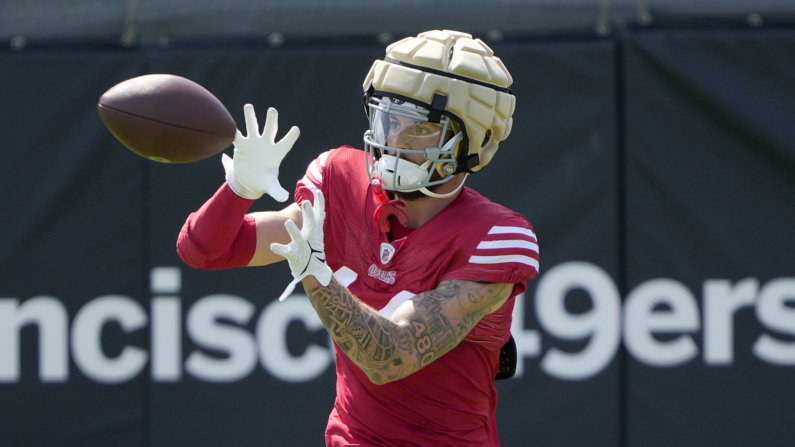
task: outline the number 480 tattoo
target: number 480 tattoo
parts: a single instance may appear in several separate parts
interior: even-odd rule
[[[488,284],[458,280],[446,281],[434,290],[420,294],[412,299],[413,309],[404,314],[399,315],[392,321],[354,297],[347,288],[332,280],[328,287],[316,287],[309,291],[310,299],[324,325],[343,352],[377,383],[384,383],[404,377],[418,370],[455,347],[484,315],[493,311],[505,302],[512,289],[511,284]]]

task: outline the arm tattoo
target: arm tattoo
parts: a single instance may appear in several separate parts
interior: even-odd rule
[[[347,288],[332,280],[328,287],[317,287],[307,292],[311,301],[325,327],[345,354],[376,382],[384,383],[404,377],[418,370],[457,346],[482,317],[500,306],[511,293],[512,284],[483,284],[467,281],[453,280],[442,283],[434,290],[420,294],[413,298],[414,309],[396,321],[390,320],[354,297]]]
[[[411,350],[407,335],[404,330],[373,309],[358,300],[344,287],[339,284],[335,279],[326,287],[318,287],[308,291],[310,299],[323,324],[345,354],[365,371],[372,378],[380,379],[387,377],[391,364],[400,365],[400,357],[395,354],[398,349]]]

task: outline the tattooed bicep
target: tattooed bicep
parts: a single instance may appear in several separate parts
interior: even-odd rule
[[[494,311],[508,299],[513,288],[513,284],[495,283],[485,283],[463,280],[450,280],[442,283],[434,290],[418,295],[415,299],[415,303],[423,308],[438,307],[440,311],[452,317],[468,315],[478,319],[483,316]]]

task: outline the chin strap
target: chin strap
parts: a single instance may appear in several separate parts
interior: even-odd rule
[[[389,215],[395,215],[401,224],[404,225],[408,222],[408,218],[402,209],[405,205],[402,201],[396,200],[391,200],[383,189],[379,180],[374,177],[374,187],[373,191],[375,199],[378,204],[374,214],[374,218],[379,224],[380,231],[383,233],[389,233],[391,226],[388,220]]]
[[[451,192],[444,194],[440,194],[434,193],[424,187],[419,189],[422,193],[431,197],[438,198],[446,198],[451,196],[455,194],[462,189],[466,180],[469,174],[464,172],[464,177],[461,182],[461,183],[456,189]]]

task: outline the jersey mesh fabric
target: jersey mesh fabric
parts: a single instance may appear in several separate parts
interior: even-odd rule
[[[434,289],[440,282],[452,279],[513,283],[514,289],[509,300],[497,311],[484,317],[457,347],[410,376],[384,385],[375,385],[335,344],[337,379],[337,397],[327,428],[326,441],[329,446],[364,445],[393,446],[427,445],[440,446],[499,446],[495,422],[497,396],[493,380],[498,368],[499,350],[510,335],[511,314],[515,296],[526,290],[525,282],[537,274],[538,250],[532,228],[524,217],[489,201],[467,187],[448,207],[405,237],[390,242],[379,229],[373,215],[377,206],[365,172],[364,152],[348,147],[343,147],[325,153],[313,162],[296,189],[296,202],[312,200],[314,191],[320,187],[326,199],[326,219],[324,227],[327,260],[333,271],[350,270],[357,278],[347,286],[353,294],[376,310],[382,310],[396,295],[409,296]],[[489,234],[495,227],[514,229],[514,234],[496,236],[501,241],[522,241],[494,244],[495,236]],[[395,248],[391,260],[380,257],[384,242]]]

